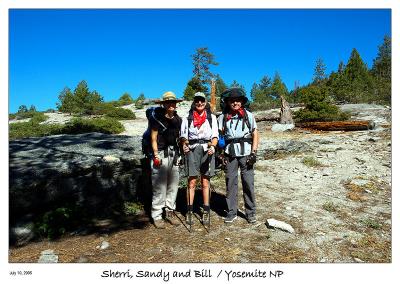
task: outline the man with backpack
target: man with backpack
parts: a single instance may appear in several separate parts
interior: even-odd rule
[[[179,164],[178,160],[179,156],[178,139],[182,120],[178,115],[176,111],[176,104],[182,101],[177,99],[174,93],[169,91],[163,94],[162,100],[155,101],[161,104],[161,107],[153,108],[149,114],[150,148],[151,150],[148,156],[151,160],[152,178],[152,187],[153,191],[151,213],[155,228],[165,229],[165,223],[162,218],[163,211],[165,208],[165,220],[176,227],[180,223],[175,213],[177,192],[178,192],[179,174]]]
[[[187,197],[188,211],[186,215],[186,223],[191,226],[193,222],[192,218],[195,189],[197,178],[200,175],[203,197],[203,208],[202,221],[203,225],[210,225],[210,205],[209,200],[210,186],[209,182],[210,177],[214,175],[215,167],[215,149],[218,142],[218,128],[216,116],[211,113],[210,107],[207,102],[205,94],[201,92],[194,93],[194,100],[191,108],[189,112],[188,117],[183,119],[181,129],[180,135],[183,151],[185,154],[187,177],[188,175],[188,186]]]
[[[256,209],[254,189],[254,170],[253,166],[256,161],[256,156],[258,145],[258,132],[256,122],[254,116],[245,106],[248,100],[243,89],[239,88],[231,88],[224,91],[221,95],[223,112],[218,119],[219,130],[221,135],[225,140],[225,146],[223,160],[225,167],[227,191],[226,202],[227,200],[228,213],[224,221],[226,223],[231,223],[237,218],[238,170],[240,168],[242,184],[246,218],[249,223],[256,223]]]

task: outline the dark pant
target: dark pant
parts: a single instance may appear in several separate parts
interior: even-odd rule
[[[237,215],[238,189],[238,168],[240,167],[241,176],[244,202],[245,206],[245,211],[246,215],[255,214],[256,204],[255,205],[254,182],[254,170],[253,166],[248,166],[246,162],[248,156],[242,157],[230,157],[225,170],[226,176],[226,181],[227,193],[226,200],[228,208],[228,216]]]

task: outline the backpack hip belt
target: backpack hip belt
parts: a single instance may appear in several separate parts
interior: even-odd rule
[[[190,139],[189,141],[189,145],[200,144],[205,144],[209,142],[211,142],[211,140],[209,139]]]
[[[236,143],[240,143],[241,153],[241,155],[244,155],[244,142],[248,142],[248,143],[252,144],[253,140],[252,138],[248,138],[240,137],[242,138],[238,138],[226,139],[226,143],[228,146],[229,147],[229,151],[230,155],[233,155],[234,151],[235,152],[234,148],[234,144]]]

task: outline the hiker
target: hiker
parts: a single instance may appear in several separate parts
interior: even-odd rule
[[[183,151],[185,155],[186,171],[188,178],[188,188],[187,197],[188,211],[186,215],[186,223],[192,225],[193,204],[197,177],[200,175],[203,199],[203,208],[202,221],[203,225],[209,225],[210,221],[210,197],[209,195],[210,177],[214,175],[215,167],[215,151],[218,140],[218,128],[216,116],[211,113],[210,106],[206,99],[205,93],[197,92],[194,96],[193,102],[187,118],[183,118],[180,135]]]
[[[155,109],[154,114],[154,119],[149,120],[151,131],[151,139],[152,159],[151,163],[152,173],[152,200],[151,215],[155,227],[161,229],[165,228],[165,223],[162,218],[163,210],[165,210],[165,220],[174,226],[178,226],[180,223],[175,213],[177,192],[178,192],[179,173],[179,161],[178,163],[179,154],[178,141],[180,128],[182,120],[178,115],[176,111],[176,104],[182,101],[177,99],[173,92],[169,91],[164,93],[162,99],[157,101],[161,106]]]
[[[221,95],[221,99],[223,99],[223,113],[218,118],[219,131],[221,135],[225,140],[225,150],[222,158],[225,168],[227,192],[226,199],[228,211],[226,218],[224,220],[225,223],[231,223],[237,218],[238,170],[240,167],[246,218],[249,223],[256,223],[256,209],[254,187],[254,170],[253,166],[256,161],[256,156],[258,144],[258,132],[256,122],[253,114],[244,107],[248,101],[244,90],[240,88],[231,88],[224,91]]]

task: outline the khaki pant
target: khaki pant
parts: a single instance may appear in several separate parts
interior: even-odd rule
[[[152,175],[152,186],[153,190],[151,214],[153,220],[158,220],[162,218],[163,208],[166,208],[166,210],[175,210],[176,206],[176,199],[178,190],[179,176],[179,166],[174,165],[173,161],[175,153],[172,149],[169,152],[170,155],[161,158],[162,162],[161,166],[158,168],[153,168],[153,161],[151,161]]]

